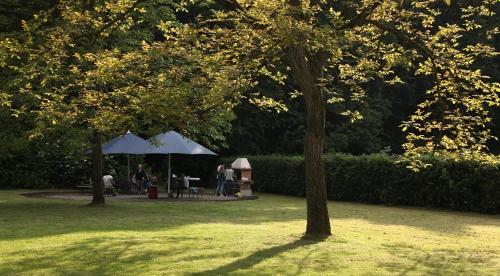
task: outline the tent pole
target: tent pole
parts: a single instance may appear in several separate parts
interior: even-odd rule
[[[168,177],[167,181],[168,185],[168,192],[170,195],[171,179],[170,181],[171,177],[171,155],[169,152],[168,157]]]
[[[128,182],[128,188],[130,188],[130,179],[131,181],[130,174],[130,154],[127,154],[127,159],[128,163],[127,161],[128,173],[128,179],[127,184]]]

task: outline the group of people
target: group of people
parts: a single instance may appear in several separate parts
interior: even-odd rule
[[[142,164],[139,164],[137,171],[135,171],[132,177],[131,182],[132,185],[128,188],[134,193],[139,194],[145,194],[152,185],[156,185],[159,179],[155,176],[152,176],[145,171]],[[180,193],[184,190],[189,189],[189,178],[185,176],[182,172],[178,178],[174,172],[171,176],[172,189],[169,194],[169,197],[173,198],[174,191],[178,193],[175,198],[178,198]],[[114,196],[118,195],[117,194],[115,189],[117,185],[114,178],[117,174],[112,170],[103,176],[103,181],[104,187],[106,191],[111,191]]]
[[[137,171],[133,174],[131,187],[129,187],[133,192],[138,194],[142,194],[146,193],[148,189],[151,185],[155,185],[157,181],[157,177],[152,177],[144,171],[142,164],[139,164]],[[112,170],[103,176],[103,182],[105,190],[111,192],[115,197],[117,194],[115,190],[117,185],[114,178],[117,174]]]
[[[234,170],[229,166],[226,170],[226,168],[224,164],[222,164],[218,166],[217,171],[217,185],[215,193],[215,196],[229,196],[233,195]]]
[[[229,196],[233,195],[233,184],[235,176],[234,170],[230,166],[226,169],[226,165],[222,164],[217,167],[217,185],[215,193],[215,196]],[[157,177],[152,177],[144,171],[142,164],[139,164],[137,171],[133,174],[132,181],[132,191],[138,194],[142,194],[146,193],[149,187],[157,182]],[[189,178],[183,173],[178,177],[176,174],[172,173],[170,180],[172,189],[169,194],[169,198],[174,198],[174,193],[176,192],[175,198],[178,198],[180,193],[189,188]],[[117,195],[114,189],[116,184],[113,177],[113,171],[103,176],[103,181],[105,189],[112,191],[113,195]]]

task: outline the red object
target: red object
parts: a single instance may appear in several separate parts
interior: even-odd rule
[[[148,189],[148,198],[151,199],[158,199],[158,186],[156,185],[151,185]]]

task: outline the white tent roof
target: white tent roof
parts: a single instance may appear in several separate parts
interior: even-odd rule
[[[249,162],[247,158],[237,158],[231,165],[232,168],[235,169],[251,169],[250,163]]]

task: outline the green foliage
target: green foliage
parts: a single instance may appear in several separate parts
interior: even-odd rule
[[[0,47],[0,81],[4,84],[0,90],[0,141],[2,145],[0,152],[1,178],[0,187],[72,187],[89,179],[89,162],[82,152],[92,144],[97,133],[105,140],[129,130],[149,136],[165,130],[175,129],[214,148],[222,146],[234,115],[231,110],[235,100],[232,87],[237,85],[226,81],[218,71],[207,70],[203,57],[191,53],[189,47],[178,47],[164,42],[165,38],[161,26],[177,23],[176,14],[181,6],[169,0],[134,1],[130,0],[110,1],[47,1],[43,3],[8,0],[0,9]],[[104,162],[118,171],[121,182],[126,182],[124,162],[117,162],[111,157]]]
[[[363,114],[371,84],[375,80],[391,85],[401,84],[403,80],[401,76],[409,74],[424,78],[432,83],[418,102],[415,113],[402,124],[401,128],[407,133],[404,147],[407,159],[414,168],[424,165],[418,162],[420,156],[430,153],[435,155],[474,158],[488,153],[487,143],[496,138],[491,132],[491,110],[499,106],[499,83],[491,80],[482,70],[482,64],[492,62],[498,54],[495,44],[499,31],[495,24],[497,1],[453,1],[448,4],[442,1],[257,1],[249,3],[242,1],[215,1],[223,6],[200,16],[195,23],[179,27],[183,32],[171,30],[172,36],[183,37],[184,44],[200,43],[205,46],[205,54],[224,67],[230,67],[237,63],[243,68],[237,72],[243,77],[255,80],[245,91],[250,98],[259,89],[258,82],[265,76],[284,86],[292,68],[290,61],[298,57],[289,56],[291,48],[298,47],[304,50],[307,67],[321,69],[321,78],[314,80],[314,85],[322,88],[327,102],[337,107],[339,113],[354,121],[361,119]],[[186,41],[185,28],[190,28],[189,34],[198,34]],[[279,97],[272,107],[282,108]],[[252,101],[259,105],[263,102],[267,108],[270,101]],[[300,95],[305,91],[297,91],[291,95]],[[298,84],[296,78],[291,85]]]
[[[150,134],[175,128],[210,145],[220,146],[224,140],[223,133],[229,129],[229,122],[233,117],[231,110],[234,100],[231,87],[236,84],[227,81],[216,71],[207,70],[202,57],[191,53],[189,47],[176,47],[165,43],[160,25],[175,24],[175,4],[170,1],[137,1],[123,0],[111,2],[95,2],[95,7],[83,6],[77,1],[59,1],[48,10],[33,11],[33,16],[21,22],[23,28],[0,36],[0,67],[7,83],[0,92],[1,108],[7,110],[18,119],[33,124],[27,131],[30,139],[42,139],[48,133],[54,133],[63,129],[67,132],[77,132],[80,136],[70,135],[88,143],[97,132],[108,138],[130,129]]]
[[[424,161],[431,163],[431,167],[415,172],[397,163],[397,156],[378,154],[356,156],[340,154],[325,155],[325,166],[328,198],[338,200],[383,204],[449,208],[449,209],[490,213],[500,213],[500,170],[498,165],[486,164],[470,160],[429,159]],[[270,156],[247,156],[252,166],[253,189],[257,191],[300,196],[305,196],[305,183],[303,158],[298,156],[286,156],[272,155]],[[227,158],[225,163],[229,163],[235,158]]]
[[[42,139],[35,142],[12,137],[8,140],[1,140],[2,144],[9,145],[3,148],[9,148],[11,154],[2,154],[0,160],[0,188],[34,188],[38,189],[43,188],[65,188],[72,187],[87,182],[90,175],[90,165],[88,160],[78,146],[69,146],[57,137],[51,136],[46,139]],[[23,143],[23,147],[15,149],[12,145],[11,142],[18,143]]]

